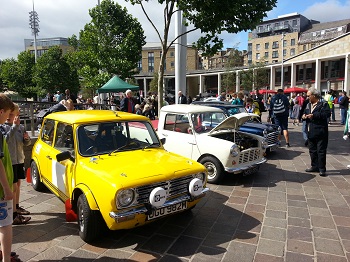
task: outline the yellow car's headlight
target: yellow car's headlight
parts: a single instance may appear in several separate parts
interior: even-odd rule
[[[194,174],[193,177],[196,178],[200,179],[204,185],[206,182],[206,175],[207,177],[206,173],[196,173],[198,174]]]
[[[135,196],[135,191],[132,189],[126,189],[118,192],[117,197],[117,206],[120,207],[124,208],[129,206],[134,202]]]

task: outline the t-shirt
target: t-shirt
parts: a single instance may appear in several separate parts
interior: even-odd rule
[[[6,141],[3,138],[2,134],[0,134],[0,145],[2,140],[2,148],[0,148],[0,155],[2,156],[1,160],[4,166],[4,167],[6,174],[7,180],[9,184],[11,189],[12,189],[13,181],[14,177],[13,173],[13,169],[11,160],[10,155]],[[3,198],[4,196],[4,192],[2,187],[0,183],[0,198]]]

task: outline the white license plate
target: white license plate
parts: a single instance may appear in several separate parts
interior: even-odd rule
[[[150,220],[158,218],[172,213],[179,212],[179,211],[187,209],[187,203],[186,201],[184,202],[178,203],[170,206],[161,208],[159,209],[153,210],[151,214],[149,215],[148,215],[147,219]]]
[[[247,176],[257,172],[258,170],[258,168],[256,167],[252,167],[254,168],[251,168],[247,170],[243,171],[243,176]]]

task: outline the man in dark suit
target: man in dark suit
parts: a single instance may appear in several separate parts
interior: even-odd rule
[[[178,104],[187,104],[187,100],[186,96],[182,94],[182,91],[179,91],[178,94]]]
[[[132,92],[129,88],[125,93],[126,97],[123,98],[120,103],[120,110],[125,112],[134,113],[134,109],[135,105],[132,94]]]
[[[307,121],[309,126],[308,135],[308,140],[309,152],[311,159],[311,167],[305,170],[307,172],[319,172],[320,176],[326,176],[326,157],[328,142],[328,119],[331,115],[331,111],[327,102],[320,102],[321,94],[317,89],[311,88],[307,93],[310,103],[306,106],[302,119]]]

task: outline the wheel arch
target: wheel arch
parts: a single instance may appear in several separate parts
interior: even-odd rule
[[[78,184],[73,191],[71,200],[72,208],[76,213],[77,211],[77,205],[78,199],[81,194],[84,194],[88,202],[89,206],[91,210],[98,210],[99,212],[99,208],[96,200],[92,192],[88,186],[84,184]]]
[[[206,157],[211,157],[217,159],[217,160],[220,164],[223,169],[223,165],[222,163],[216,156],[208,153],[201,155],[197,160],[197,162],[201,163],[200,162],[201,160]]]

